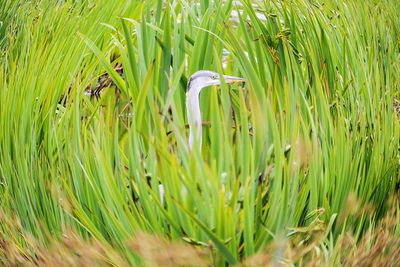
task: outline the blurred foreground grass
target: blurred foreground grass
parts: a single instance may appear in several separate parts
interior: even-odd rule
[[[208,265],[245,264],[252,266],[270,263],[329,265],[398,264],[400,228],[398,192],[400,180],[400,122],[398,113],[400,94],[400,20],[397,15],[400,5],[397,1],[302,1],[132,1],[68,1],[40,0],[26,1],[0,0],[0,205],[0,262],[5,265],[82,265]],[[206,89],[200,97],[204,122],[202,148],[188,152],[185,105],[185,86],[190,75],[201,68],[246,78],[246,85]],[[90,84],[94,89],[99,76],[105,73],[109,75],[118,89],[106,88],[99,98],[83,94]],[[117,63],[123,65],[123,78],[112,68]],[[160,200],[159,183],[164,186],[164,199]]]

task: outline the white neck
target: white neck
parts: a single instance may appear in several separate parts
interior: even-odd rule
[[[202,140],[202,124],[200,108],[199,103],[199,94],[202,88],[198,86],[193,86],[186,94],[186,106],[189,128],[189,148],[191,151],[196,140],[201,148]]]

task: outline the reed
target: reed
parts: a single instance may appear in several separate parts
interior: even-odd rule
[[[0,205],[0,262],[6,265],[19,264],[50,265],[61,260],[48,256],[55,251],[70,251],[65,265],[83,264],[76,257],[78,248],[89,253],[89,264],[112,265],[158,265],[171,254],[169,265],[248,265],[281,262],[302,265],[313,262],[321,265],[360,264],[374,258],[376,264],[384,262],[395,264],[396,246],[390,246],[399,240],[398,190],[400,181],[400,123],[397,104],[400,99],[400,23],[397,14],[400,6],[397,1],[336,1],[312,2],[303,0],[283,1],[160,1],[0,0]],[[202,90],[200,101],[204,121],[202,149],[189,150],[185,97],[186,85],[191,74],[205,69],[246,78],[246,83]],[[90,97],[85,92],[95,87],[105,74],[110,80],[100,94]],[[167,253],[150,257],[154,246]],[[177,253],[176,249],[192,255],[193,262]],[[351,253],[339,249],[346,244]],[[384,229],[385,235],[379,238],[379,229]],[[123,75],[117,68],[123,65]],[[160,198],[160,183],[164,192]]]

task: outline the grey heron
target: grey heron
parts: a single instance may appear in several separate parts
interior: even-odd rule
[[[220,85],[222,78],[228,84],[238,82],[243,82],[244,78],[226,75],[221,76],[221,75],[215,72],[206,70],[202,70],[194,73],[190,78],[187,86],[186,95],[186,105],[187,115],[189,127],[189,148],[191,151],[196,140],[201,148],[202,141],[202,124],[200,107],[199,100],[199,95],[202,89],[205,87],[213,85]]]

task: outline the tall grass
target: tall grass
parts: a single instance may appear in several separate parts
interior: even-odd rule
[[[12,240],[23,255],[35,255],[35,250],[27,237],[32,235],[39,246],[48,247],[71,229],[83,240],[95,240],[100,243],[106,264],[145,264],[146,259],[131,246],[130,240],[141,240],[143,231],[171,240],[184,240],[193,246],[210,251],[209,261],[218,266],[239,263],[281,242],[312,247],[301,252],[299,257],[289,257],[280,246],[270,252],[273,261],[301,262],[313,259],[312,253],[322,250],[321,264],[345,263],[344,256],[336,251],[347,232],[352,234],[356,242],[378,227],[378,220],[390,210],[399,209],[398,201],[386,202],[396,196],[400,180],[400,122],[393,106],[394,100],[400,98],[400,24],[396,12],[400,5],[395,1],[336,2],[280,1],[145,1],[22,1],[0,0],[0,47],[3,52],[0,62],[0,185],[2,216],[1,240]],[[185,104],[185,88],[189,76],[200,68],[245,77],[246,84],[205,89],[201,95],[202,116],[207,126],[203,127],[203,146],[190,152],[187,143]],[[83,93],[89,84],[95,85],[98,76],[105,72],[111,76],[120,92],[108,87],[100,98],[90,98]],[[394,238],[399,237],[399,220],[389,229]],[[112,67],[117,62],[124,66],[123,78]],[[16,217],[22,226],[14,228],[6,216]],[[164,198],[160,197],[159,184],[164,186]],[[7,257],[2,254],[1,261],[7,265]]]

